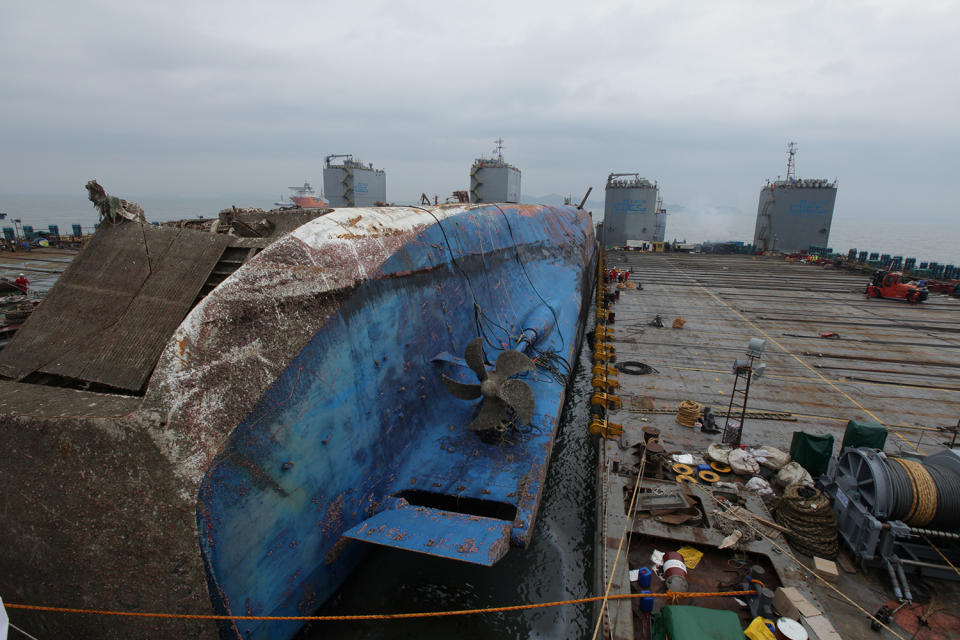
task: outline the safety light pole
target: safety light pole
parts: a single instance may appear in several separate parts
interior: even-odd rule
[[[761,358],[765,347],[765,339],[751,338],[746,353],[748,359],[736,359],[732,368],[735,378],[724,426],[721,443],[736,446],[740,446],[746,411],[751,378],[760,379],[765,371],[766,365],[762,363],[754,368],[754,361]],[[731,419],[734,409],[734,403],[739,393],[742,398],[742,404],[740,408],[739,422]],[[739,390],[742,380],[744,388]]]

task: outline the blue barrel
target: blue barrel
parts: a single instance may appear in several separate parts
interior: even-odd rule
[[[956,277],[957,273],[957,268],[953,265],[945,265],[944,270],[944,279],[952,279]]]
[[[904,262],[904,270],[913,270],[916,265],[916,258],[906,258]]]
[[[57,239],[60,237],[59,229],[58,225],[52,224],[48,226],[49,235]]]
[[[852,261],[856,260],[857,254],[857,249],[854,248],[849,250],[847,256],[848,260]]]
[[[77,224],[73,224],[72,226],[72,230],[73,234],[75,237],[79,237],[83,235],[81,225]]]
[[[938,278],[943,278],[944,270],[944,265],[931,265],[931,270],[933,277]]]
[[[23,234],[26,239],[32,239],[35,235],[34,228],[30,225],[23,225],[22,228]]]
[[[868,253],[867,251],[860,251],[858,255],[857,260],[862,263],[867,261]]]
[[[880,254],[876,252],[873,252],[869,254],[869,261],[875,261],[879,259]]]
[[[16,237],[15,235],[15,231],[13,227],[3,227],[2,231],[4,239],[10,241],[15,241]]]
[[[921,270],[927,270],[929,267],[929,263],[927,262],[921,262],[919,268]]]

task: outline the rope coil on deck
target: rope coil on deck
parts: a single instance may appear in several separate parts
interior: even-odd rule
[[[791,531],[786,535],[791,545],[800,551],[809,555],[832,559],[836,557],[839,552],[837,522],[828,498],[817,489],[800,485],[791,485],[786,488],[775,513],[776,522]]]
[[[676,421],[683,426],[692,427],[699,418],[702,410],[701,404],[688,400],[684,400],[679,404],[676,416]]]

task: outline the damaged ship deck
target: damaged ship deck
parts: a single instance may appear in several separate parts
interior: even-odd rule
[[[769,445],[788,452],[794,431],[834,435],[836,455],[848,420],[876,421],[888,426],[887,454],[933,454],[949,446],[954,429],[960,410],[960,301],[936,294],[920,306],[892,300],[867,300],[864,295],[865,277],[819,266],[783,262],[782,258],[664,254],[612,251],[607,254],[606,269],[630,270],[629,283],[609,309],[616,315],[606,342],[615,348],[616,362],[639,361],[656,370],[643,376],[620,372],[617,394],[623,408],[607,410],[607,421],[623,426],[622,441],[603,439],[598,470],[599,482],[597,568],[611,595],[638,592],[627,571],[650,565],[651,550],[672,551],[685,544],[707,552],[726,535],[716,528],[716,505],[700,485],[690,485],[692,499],[703,509],[700,526],[674,525],[640,511],[628,529],[626,516],[638,474],[643,428],[658,428],[666,453],[704,453],[721,435],[698,432],[675,422],[677,406],[688,399],[713,408],[722,429],[734,381],[732,366],[736,358],[743,358],[750,338],[766,339],[766,375],[751,384],[742,441],[747,446]],[[867,617],[763,538],[744,545],[749,562],[767,566],[768,585],[796,586],[831,622],[842,638],[871,636]],[[836,587],[871,613],[893,597],[883,576],[846,563]],[[642,637],[637,599],[609,600],[603,613],[605,637],[622,640]],[[709,553],[690,574],[690,591],[714,591],[730,574],[724,559],[733,557],[729,551]],[[640,496],[656,496],[657,462],[648,458]],[[685,599],[682,604],[736,608],[728,598]],[[937,582],[941,601],[957,603],[957,583]],[[757,496],[748,496],[746,507],[773,521]],[[890,625],[907,638],[914,632],[899,614]],[[628,548],[617,557],[622,534],[631,530]],[[789,549],[784,538],[771,529],[773,543]],[[666,473],[661,487],[674,488],[673,473]],[[806,566],[813,566],[811,557],[793,553]],[[675,317],[685,319],[683,328],[671,329]],[[745,611],[739,611],[744,628],[751,621]],[[665,591],[656,577],[650,590]],[[659,314],[663,328],[648,325]],[[654,612],[667,601],[657,599]],[[771,579],[770,564],[780,580]],[[876,637],[895,637],[886,630]]]

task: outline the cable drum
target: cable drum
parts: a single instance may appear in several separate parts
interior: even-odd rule
[[[891,458],[890,460],[903,467],[909,477],[912,490],[912,500],[910,508],[903,520],[907,525],[923,527],[929,525],[937,511],[937,487],[927,470],[918,462],[904,458]],[[888,460],[888,466],[894,466]]]
[[[910,526],[922,528],[930,526],[949,531],[960,530],[960,466],[954,465],[949,457],[944,465],[937,462],[919,462],[910,458],[888,457],[866,448],[847,448],[838,462],[838,481],[846,492],[856,494],[858,499],[872,515],[884,521],[901,521]]]
[[[950,530],[960,529],[960,477],[948,468],[938,464],[926,464],[925,468],[936,485],[937,495],[937,509],[931,524],[935,527]]]
[[[909,513],[913,502],[914,491],[909,477],[905,468],[898,464],[890,464],[888,460],[886,467],[889,474],[891,482],[891,499],[890,509],[887,516],[888,520],[904,520]]]

